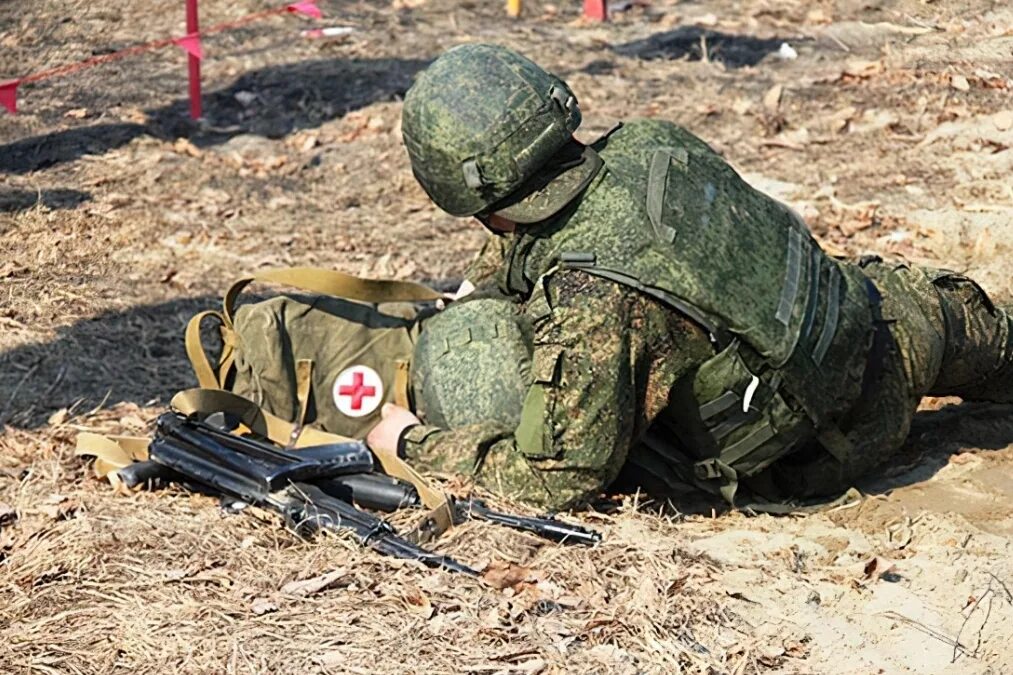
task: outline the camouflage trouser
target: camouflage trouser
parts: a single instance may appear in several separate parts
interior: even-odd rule
[[[841,425],[852,448],[844,457],[835,458],[822,451],[803,451],[787,457],[771,466],[771,476],[780,493],[798,497],[834,494],[852,485],[855,478],[887,459],[901,446],[909,431],[917,405],[923,396],[957,396],[970,401],[1013,402],[1013,321],[1008,312],[995,306],[984,291],[971,279],[953,272],[873,261],[863,265],[863,270],[882,294],[882,316],[888,330],[884,338],[881,368],[877,378]]]

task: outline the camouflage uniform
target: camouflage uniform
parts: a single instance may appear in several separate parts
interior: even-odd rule
[[[713,491],[713,485],[696,477],[691,467],[698,459],[692,426],[671,411],[670,399],[685,396],[686,381],[714,352],[707,333],[692,320],[637,291],[577,270],[560,270],[545,276],[552,266],[537,255],[558,232],[560,223],[549,221],[506,238],[492,237],[467,274],[472,281],[518,297],[535,329],[532,375],[546,397],[542,419],[522,430],[493,422],[449,430],[425,425],[409,429],[404,438],[408,459],[431,468],[474,474],[483,484],[532,503],[557,507],[585,500],[619,480],[624,487],[638,486],[656,494],[678,494],[693,486]],[[994,307],[986,295],[971,279],[948,272],[870,261],[860,267],[882,293],[882,319],[888,326],[874,377],[861,398],[842,417],[840,428],[855,448],[842,463],[815,441],[805,443],[742,482],[754,496],[772,500],[832,494],[889,456],[904,441],[920,397],[957,395],[970,400],[1013,401],[1013,341],[1008,314]]]
[[[552,193],[553,178],[522,189],[518,200],[507,196],[500,178],[490,210],[528,226],[486,248],[472,272],[521,304],[525,322],[533,327],[532,381],[517,425],[488,422],[451,430],[425,425],[408,429],[402,439],[406,455],[421,466],[473,472],[486,486],[544,506],[560,507],[586,500],[612,484],[669,494],[695,487],[721,494],[732,503],[822,495],[845,489],[853,478],[887,457],[904,440],[919,397],[930,394],[1013,401],[1013,345],[1009,320],[972,281],[958,275],[873,262],[861,266],[827,258],[791,210],[747,186],[706,144],[674,124],[641,119],[581,150],[566,150],[559,167],[583,166],[581,176],[570,176],[565,201]],[[487,170],[512,136],[487,154],[474,138],[462,153],[471,191],[467,201],[449,202],[456,216],[480,211]],[[406,102],[406,140],[415,166],[430,142],[448,157],[458,150],[447,136],[428,139],[410,92]],[[453,186],[428,168],[419,178],[438,204]],[[454,161],[438,163],[443,178],[454,175]],[[449,128],[445,117],[437,116],[437,135]],[[460,384],[474,383],[474,373],[460,373]],[[576,107],[567,101],[568,121]]]

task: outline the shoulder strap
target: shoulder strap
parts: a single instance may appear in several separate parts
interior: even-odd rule
[[[282,284],[305,291],[370,303],[435,301],[443,298],[443,294],[424,285],[408,281],[365,279],[333,270],[308,267],[294,267],[267,270],[239,280],[227,291],[224,301],[224,315],[230,322],[233,318],[234,306],[239,294],[253,281]]]
[[[205,388],[218,388],[224,385],[225,377],[232,362],[231,322],[227,322],[225,316],[220,312],[209,310],[198,313],[189,320],[185,330],[185,346],[186,352],[200,387]],[[224,343],[223,350],[217,371],[211,364],[201,341],[201,327],[204,320],[211,317],[215,318],[219,323],[222,330]]]

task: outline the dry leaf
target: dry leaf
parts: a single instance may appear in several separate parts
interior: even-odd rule
[[[67,520],[75,517],[82,508],[79,501],[59,494],[51,494],[46,499],[44,504],[38,508],[38,511],[57,521]]]
[[[1007,110],[1008,111],[1003,111],[993,116],[993,125],[1000,131],[1006,131],[1013,128],[1013,111]]]
[[[234,96],[235,100],[240,103],[244,107],[248,107],[254,103],[257,99],[257,95],[248,91],[242,90],[235,93]]]
[[[287,583],[281,589],[282,593],[303,597],[307,597],[328,589],[337,586],[343,582],[347,585],[351,582],[351,575],[344,569],[337,569],[326,574],[303,580],[298,580]]]
[[[885,71],[885,65],[880,59],[876,61],[852,61],[847,64],[842,71],[842,77],[847,78],[847,77],[863,79],[868,78],[881,73]]]
[[[875,556],[864,563],[863,570],[863,580],[867,581],[879,578],[891,570],[895,567],[895,562],[886,558],[879,556]]]
[[[344,652],[339,650],[335,650],[324,653],[315,659],[318,664],[325,668],[341,668],[348,665],[349,656]]]
[[[226,190],[209,187],[203,187],[199,193],[199,199],[216,204],[221,205],[228,203],[231,199],[231,195]]]
[[[0,560],[3,560],[4,556],[4,552],[11,550],[13,548],[17,538],[14,532],[10,531],[9,529],[5,531],[0,528]]]
[[[47,569],[34,578],[32,582],[32,586],[39,586],[56,580],[66,575],[66,570],[58,565]]]
[[[852,121],[858,114],[858,110],[853,106],[847,106],[830,116],[829,120],[829,127],[832,132],[837,133],[846,131]]]
[[[185,138],[178,138],[173,144],[173,149],[176,153],[188,155],[192,157],[200,157],[202,153],[200,149],[195,146],[191,141]]]
[[[82,509],[80,503],[75,500],[68,500],[60,504],[50,505],[45,505],[39,508],[40,512],[56,521],[61,521],[73,519]]]
[[[521,590],[526,583],[535,581],[529,568],[511,563],[499,560],[490,562],[482,573],[483,579],[491,586],[498,589],[506,589]]]
[[[11,277],[14,277],[30,270],[27,266],[17,264],[12,261],[8,261],[0,265],[0,279]]]
[[[303,152],[307,152],[315,148],[319,144],[319,140],[317,136],[313,135],[308,135],[302,142],[299,146],[299,150]]]
[[[258,616],[277,611],[280,608],[273,602],[265,598],[256,598],[251,604],[250,608],[253,614]]]
[[[745,98],[738,98],[731,106],[732,110],[737,114],[741,115],[745,115],[751,110],[753,103]]]
[[[85,108],[75,108],[68,111],[64,113],[64,117],[76,119],[83,119],[88,116],[88,110]]]
[[[781,657],[785,654],[785,650],[782,646],[776,645],[763,645],[757,650],[760,662],[771,668],[779,666],[781,662]]]
[[[138,415],[131,413],[120,418],[119,423],[124,426],[138,429],[142,429],[146,427],[146,423]]]
[[[765,108],[771,112],[776,112],[779,108],[783,92],[783,86],[780,84],[776,84],[767,91],[763,98],[763,104]]]
[[[119,112],[118,114],[120,118],[128,122],[144,125],[149,123],[150,119],[147,113],[137,108],[128,108]]]
[[[418,587],[413,585],[406,588],[403,597],[405,603],[409,609],[418,613],[427,619],[431,617],[435,611],[427,595]]]

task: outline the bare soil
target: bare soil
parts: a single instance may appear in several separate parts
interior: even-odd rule
[[[278,265],[322,265],[357,274],[453,283],[483,240],[480,228],[438,213],[415,183],[399,140],[400,100],[415,74],[446,47],[468,41],[498,41],[517,48],[567,78],[582,101],[587,139],[625,118],[654,115],[682,123],[715,145],[752,183],[798,208],[828,249],[851,255],[870,251],[970,272],[1001,302],[1013,298],[1009,265],[1013,236],[1013,10],[1004,0],[785,0],[616,2],[612,23],[584,24],[577,3],[526,2],[523,18],[509,21],[499,4],[429,0],[358,3],[329,1],[319,26],[353,25],[354,34],[324,41],[298,36],[312,21],[284,15],[206,40],[204,120],[194,125],[186,116],[184,55],[169,49],[22,88],[19,116],[0,115],[0,500],[0,662],[10,673],[403,672],[545,673],[570,672],[1000,673],[1013,671],[1013,407],[927,400],[902,455],[861,486],[865,499],[849,507],[801,516],[657,515],[657,506],[630,496],[612,513],[573,516],[604,531],[606,543],[591,551],[560,548],[474,523],[440,541],[440,549],[488,570],[483,580],[471,580],[384,559],[341,539],[301,542],[265,513],[223,517],[213,500],[174,489],[121,498],[71,453],[79,429],[142,434],[174,391],[192,384],[182,347],[182,327],[192,312],[214,306],[227,283],[249,270]],[[12,0],[0,6],[0,80],[184,30],[181,3]],[[200,8],[205,26],[272,6],[255,0],[205,0]]]

